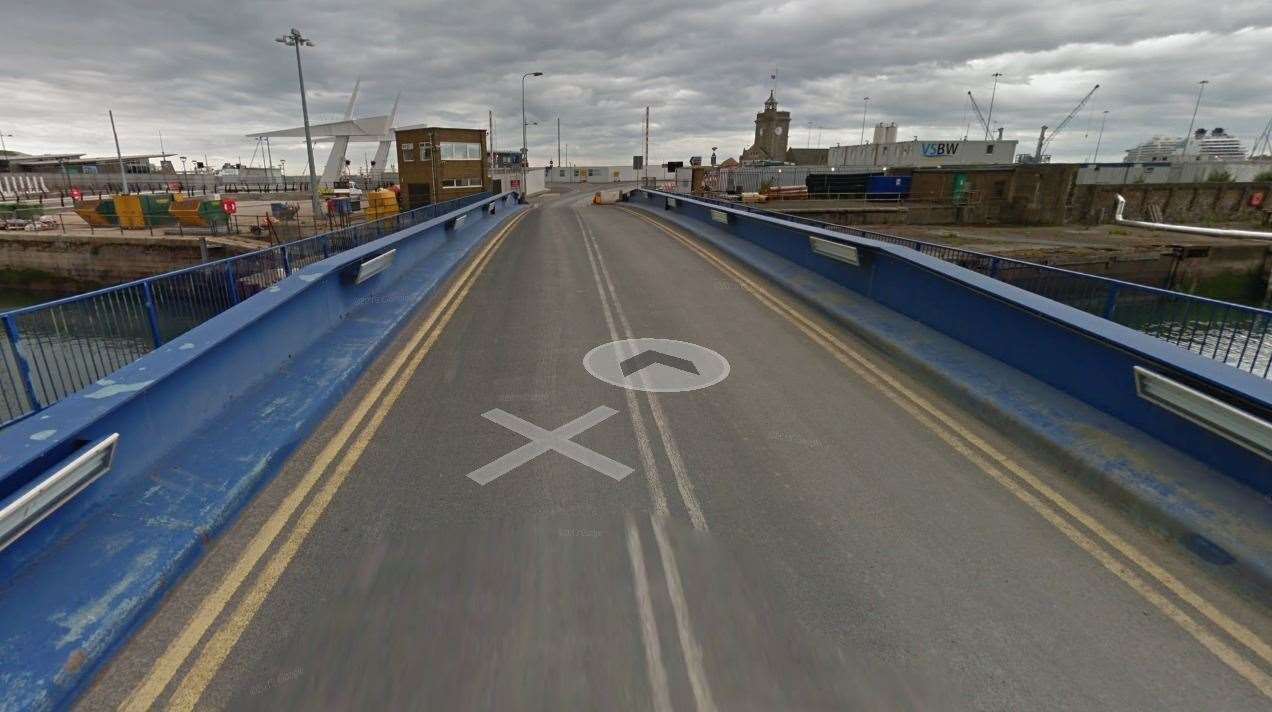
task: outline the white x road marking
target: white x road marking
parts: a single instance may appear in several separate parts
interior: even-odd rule
[[[466,475],[480,485],[484,485],[544,453],[553,450],[595,470],[617,481],[632,473],[633,469],[579,444],[572,442],[572,438],[616,414],[616,410],[606,406],[600,406],[553,431],[548,431],[500,409],[491,409],[482,416],[528,438],[531,442]]]

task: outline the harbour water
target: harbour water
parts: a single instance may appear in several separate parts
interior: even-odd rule
[[[16,308],[33,304],[57,298],[57,295],[52,295],[46,292],[35,292],[23,290],[0,288],[0,313]]]

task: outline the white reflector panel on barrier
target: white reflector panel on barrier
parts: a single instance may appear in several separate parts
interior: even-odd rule
[[[810,245],[814,253],[856,266],[860,266],[859,252],[856,247],[809,235]]]
[[[1137,393],[1140,397],[1191,421],[1268,459],[1272,459],[1272,424],[1255,416],[1188,386],[1138,366],[1133,368]]]
[[[115,433],[96,443],[35,486],[18,497],[0,510],[0,549],[5,548],[27,531],[56,510],[110,469],[119,435]]]
[[[396,248],[363,262],[359,266],[354,279],[354,284],[359,284],[363,282],[388,268],[393,263],[396,252]]]

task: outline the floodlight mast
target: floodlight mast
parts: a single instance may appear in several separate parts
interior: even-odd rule
[[[299,30],[293,27],[287,35],[276,38],[276,42],[295,48],[300,93],[309,172],[309,181],[313,216],[316,221],[322,213],[316,174],[311,134],[307,108],[307,101],[303,77],[303,70],[300,50],[301,46],[313,47],[315,43],[303,37]]]

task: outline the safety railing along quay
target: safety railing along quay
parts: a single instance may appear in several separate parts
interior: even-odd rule
[[[66,298],[0,313],[0,426],[44,408],[102,378],[310,264],[400,230],[433,219],[490,197],[490,193],[479,193],[330,231],[284,244]]]
[[[1265,378],[1272,372],[1272,310],[1237,304],[1070,270],[891,235],[861,228],[838,225],[783,212],[766,210],[747,203],[693,195],[694,199],[901,246],[952,263],[1033,293],[1142,332],[1198,354]]]

